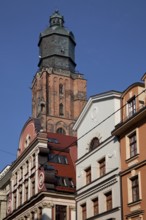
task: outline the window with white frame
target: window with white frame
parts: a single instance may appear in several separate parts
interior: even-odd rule
[[[133,203],[139,201],[141,197],[140,194],[141,196],[141,192],[140,177],[140,173],[137,173],[133,171],[134,173],[134,175],[133,175],[126,180],[128,180],[127,184],[128,188],[128,203]]]
[[[86,180],[86,184],[90,184],[91,182],[91,167],[89,167],[85,170]]]
[[[100,177],[104,175],[105,175],[106,171],[106,164],[105,157],[103,158],[99,161],[98,160],[99,168],[99,175]]]
[[[129,142],[130,156],[131,157],[135,156],[137,153],[137,145],[136,132],[133,132],[129,137]]]
[[[82,220],[86,220],[87,216],[87,214],[86,203],[85,203],[81,205],[82,213]]]
[[[138,135],[138,129],[137,129],[133,131],[126,136],[126,158],[127,160],[134,157],[134,159],[136,155],[137,156],[139,152],[139,148]]]
[[[99,213],[99,201],[97,196],[96,198],[92,200],[93,204],[93,214],[96,215]]]
[[[105,194],[106,202],[106,210],[108,211],[112,209],[112,192],[110,191]]]
[[[139,179],[137,174],[136,176],[132,177],[131,180],[131,184],[132,198],[132,202],[135,202],[139,200]]]

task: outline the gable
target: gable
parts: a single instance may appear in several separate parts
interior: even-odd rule
[[[28,146],[29,148],[30,143],[34,140],[38,132],[41,129],[40,122],[38,119],[29,119],[25,124],[20,135],[19,144],[18,150],[17,153],[17,157],[19,157]]]

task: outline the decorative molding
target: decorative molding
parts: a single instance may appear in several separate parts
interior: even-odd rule
[[[43,202],[42,205],[43,208],[51,208],[55,205],[52,203],[51,203]]]

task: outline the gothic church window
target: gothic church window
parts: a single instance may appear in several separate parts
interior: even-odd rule
[[[66,134],[65,130],[64,129],[60,127],[61,128],[58,128],[56,132],[60,134]]]
[[[64,115],[64,107],[62,103],[60,103],[59,106],[59,115],[62,116]]]
[[[63,95],[63,84],[59,84],[59,95]]]

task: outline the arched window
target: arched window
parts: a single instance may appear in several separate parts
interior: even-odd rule
[[[90,145],[90,151],[91,151],[98,147],[100,143],[98,138],[96,137],[95,137],[91,140]]]
[[[63,105],[61,102],[59,105],[59,114],[60,116],[64,115],[64,113],[63,110],[64,112]]]
[[[60,134],[65,134],[66,133],[64,129],[60,127],[61,128],[58,128],[56,132]]]
[[[62,95],[63,95],[63,84],[59,84],[59,94]]]

